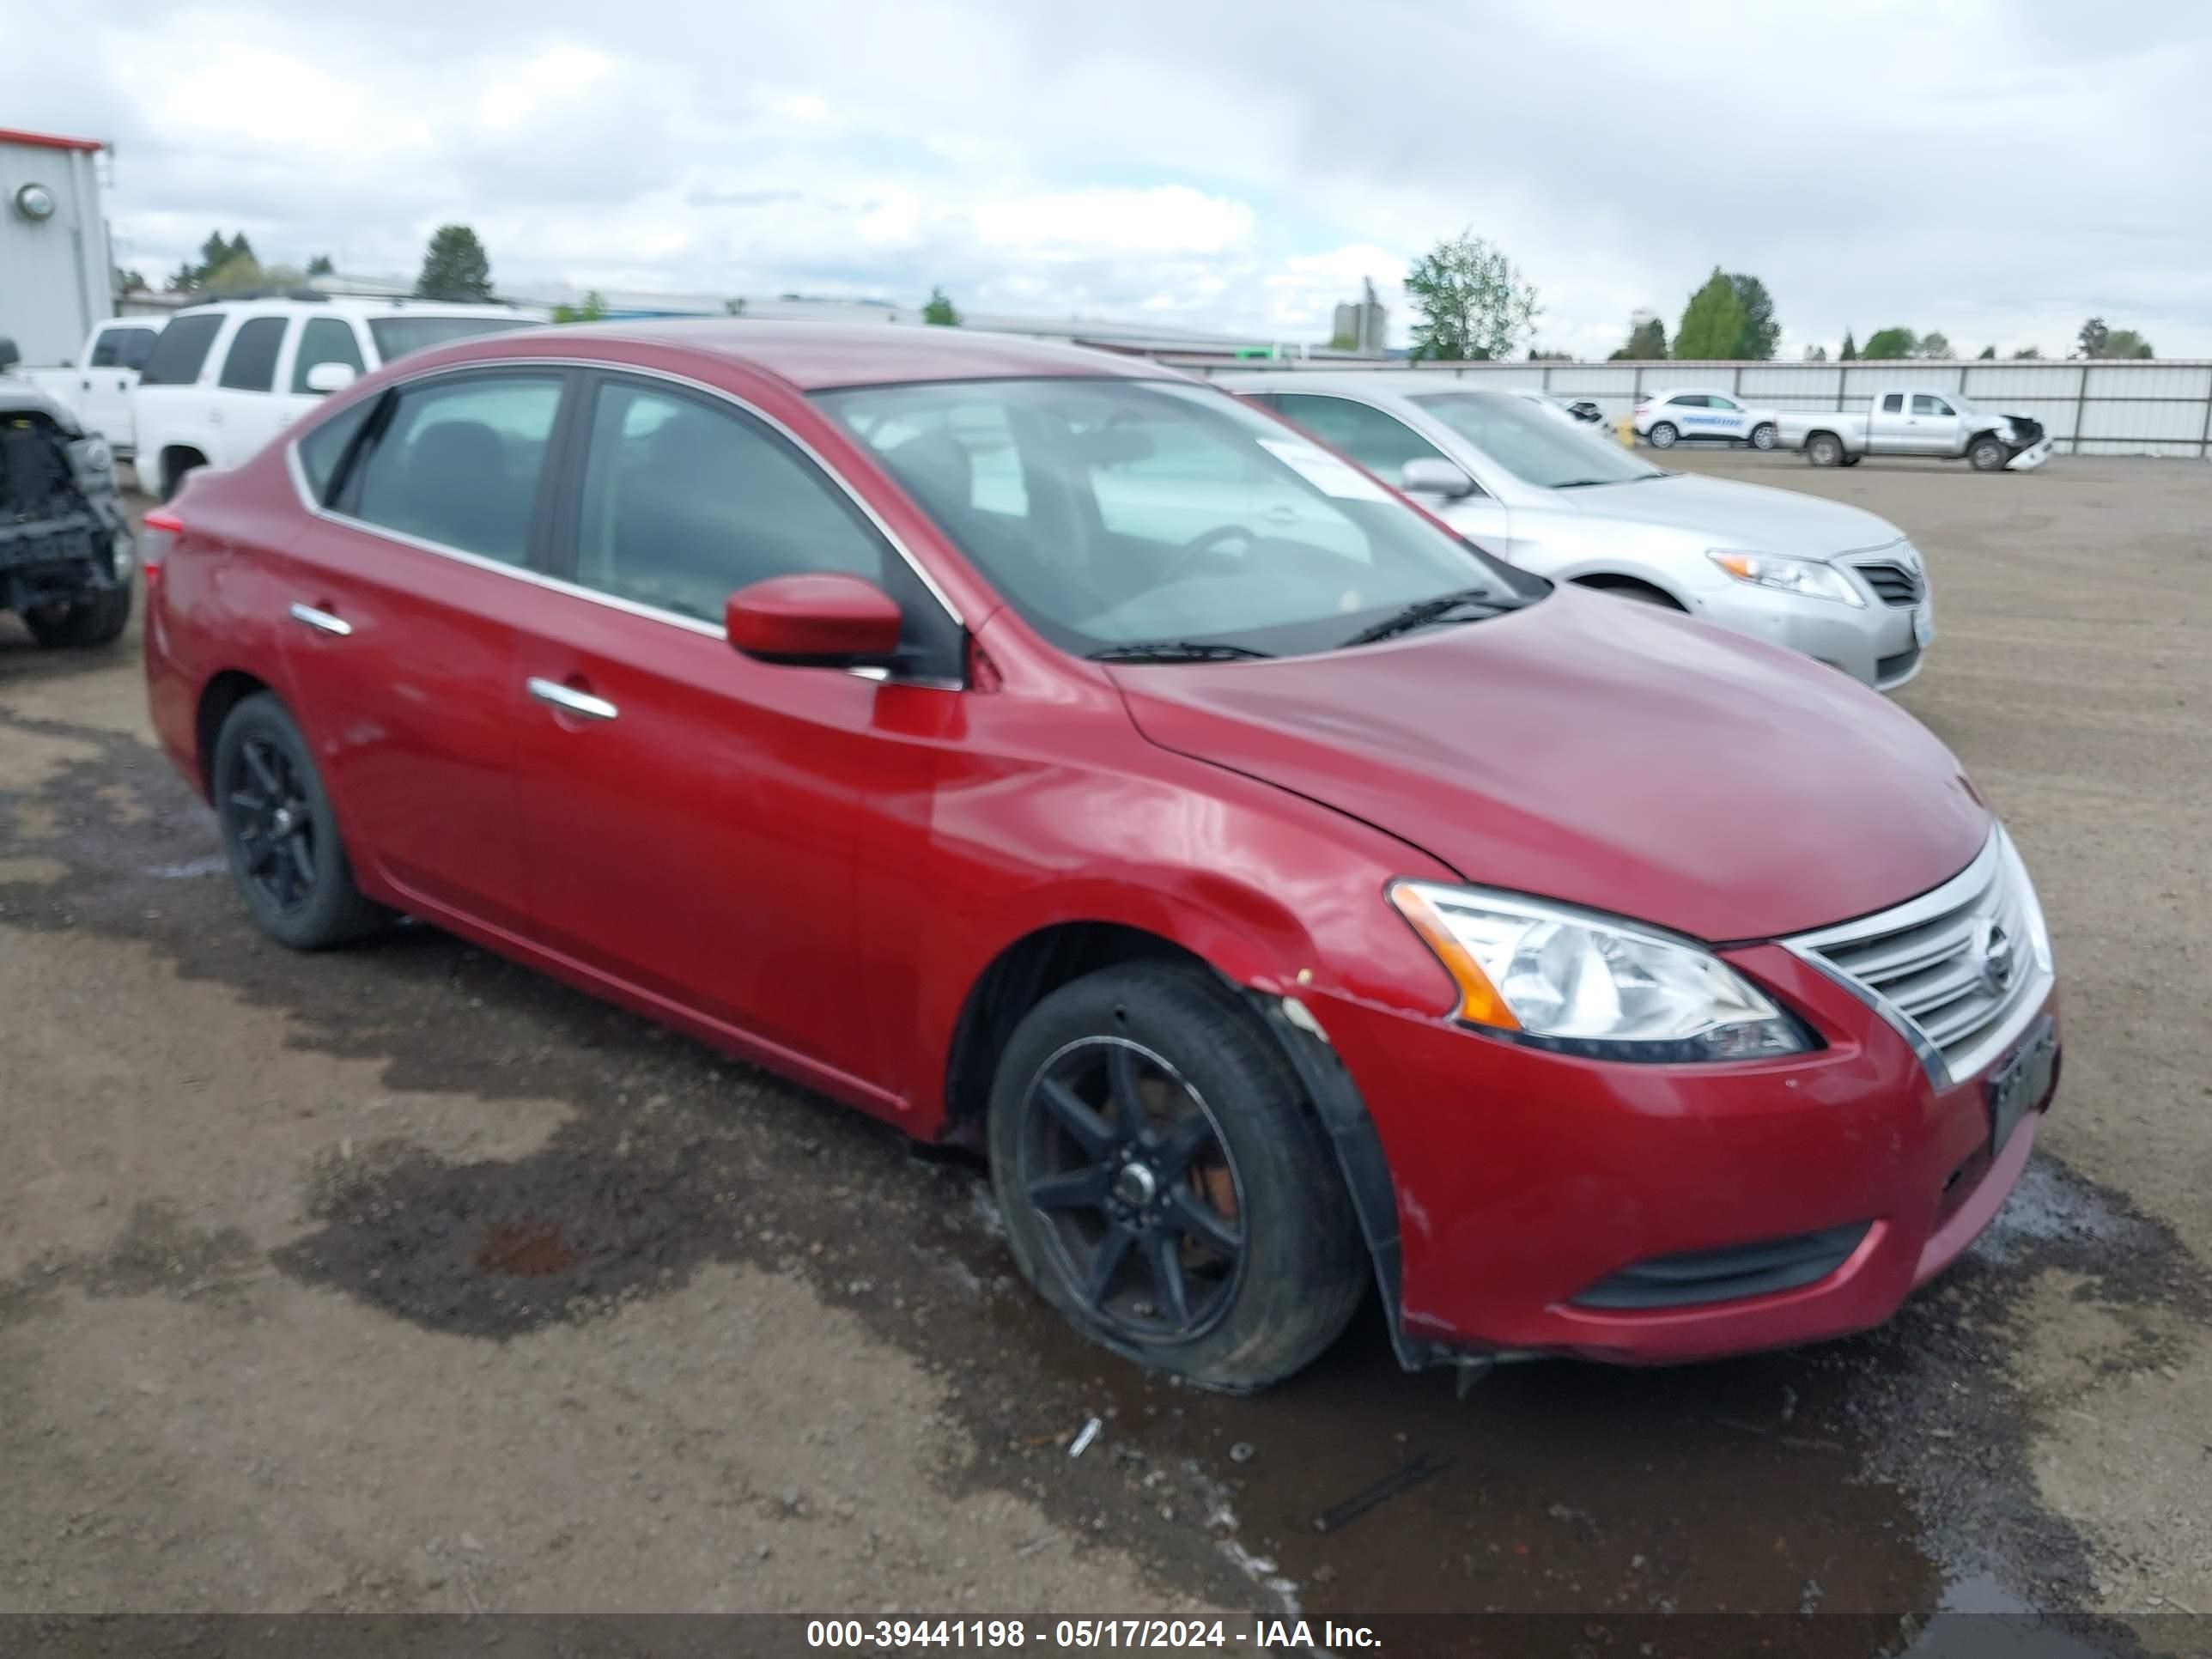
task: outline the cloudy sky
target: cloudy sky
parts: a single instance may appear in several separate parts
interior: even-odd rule
[[[246,230],[264,260],[331,253],[346,271],[411,274],[428,232],[451,219],[478,228],[499,278],[732,295],[831,294],[915,302],[937,283],[969,310],[1135,318],[1306,340],[1327,336],[1329,307],[1372,276],[1404,337],[1398,283],[1411,256],[1466,226],[1504,247],[1541,293],[1543,345],[1600,356],[1620,343],[1638,306],[1674,319],[1713,264],[1760,274],[1778,299],[1784,352],[1892,325],[1944,331],[1959,348],[2065,347],[2087,314],[2143,331],[2164,356],[2212,354],[2212,8],[2179,0],[2000,0],[1800,6],[1310,3],[1310,0],[1120,0],[1106,8],[1021,1],[394,0],[328,9],[270,0],[217,6],[0,0],[9,124],[96,137],[114,145],[112,217],[125,264],[166,273],[216,225]]]

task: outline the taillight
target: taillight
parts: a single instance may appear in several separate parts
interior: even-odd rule
[[[139,542],[139,560],[145,580],[149,586],[158,579],[161,568],[175,539],[184,530],[182,520],[164,507],[149,512],[143,518]]]

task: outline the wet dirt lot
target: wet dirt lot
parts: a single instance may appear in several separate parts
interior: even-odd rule
[[[1797,1352],[1646,1374],[1554,1363],[1503,1369],[1461,1401],[1444,1375],[1402,1376],[1372,1315],[1312,1374],[1259,1401],[1212,1400],[1146,1377],[1068,1338],[1011,1278],[980,1171],[434,932],[411,927],[337,955],[294,957],[249,930],[222,873],[210,818],[149,745],[135,652],[49,656],[0,618],[0,1610],[654,1610],[1257,1612],[1863,1613],[1866,1651],[1910,1639],[1892,1614],[2026,1605],[2096,1615],[2075,1638],[2097,1650],[2194,1646],[2188,1613],[2212,1613],[2212,870],[2211,466],[2080,459],[2018,478],[1905,463],[1818,474],[1778,458],[1695,457],[1674,464],[1838,495],[1890,516],[1929,555],[1942,635],[1903,702],[1957,750],[2035,869],[2058,942],[2069,1021],[2064,1085],[2026,1184],[1970,1258],[1876,1334]],[[1443,1468],[1339,1531],[1316,1532],[1320,1512],[1423,1455]],[[1079,1459],[1064,1448],[1093,1415],[1103,1429]]]

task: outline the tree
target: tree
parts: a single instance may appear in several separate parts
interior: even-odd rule
[[[2118,359],[2149,359],[2154,356],[2149,343],[2134,330],[2123,328],[2112,331],[2106,337],[2102,355],[2106,357]]]
[[[334,264],[328,254],[318,254],[311,258],[306,268],[306,275],[310,277],[334,274]]]
[[[553,321],[561,324],[585,323],[605,319],[607,313],[605,303],[602,295],[598,290],[591,290],[586,293],[580,306],[558,305],[554,308]]]
[[[1856,360],[1860,356],[1850,331],[1847,330],[1843,340],[1838,356],[1839,361],[1848,362]]]
[[[137,270],[116,267],[112,271],[113,292],[118,295],[142,293],[148,290],[148,284],[143,274]]]
[[[1540,350],[1532,346],[1527,354],[1527,361],[1532,362],[1565,362],[1575,361],[1572,354],[1562,351],[1551,351]]]
[[[1731,279],[1716,266],[1708,280],[1691,295],[1677,329],[1673,354],[1677,360],[1722,360],[1729,358],[1738,347],[1745,325],[1744,313]]]
[[[1608,361],[1664,361],[1668,354],[1668,343],[1663,324],[1656,315],[1644,315],[1633,319],[1626,346],[1611,353]]]
[[[1540,310],[1535,289],[1524,280],[1505,255],[1468,229],[1441,242],[1411,266],[1404,286],[1418,316],[1412,327],[1412,357],[1417,360],[1462,361],[1504,358],[1529,333]]]
[[[1804,361],[1810,362],[1826,362],[1828,359],[1828,354],[1825,346],[1816,343],[1807,347],[1804,353]]]
[[[219,229],[211,232],[200,248],[198,262],[184,261],[167,281],[171,290],[198,289],[206,288],[216,273],[229,266],[258,268],[249,242],[242,230],[234,238],[226,238]]]
[[[1952,348],[1948,337],[1939,331],[1932,331],[1916,343],[1914,355],[1923,358],[1935,360],[1948,360],[1952,354]]]
[[[2106,345],[2110,331],[2101,317],[2091,317],[2082,325],[2078,333],[2079,356],[2087,358],[2097,358],[2107,356]]]
[[[961,315],[940,287],[933,287],[927,301],[922,308],[921,315],[924,324],[947,326],[959,326],[962,321]]]
[[[725,314],[734,317],[744,315],[746,302],[743,296],[725,301]]]
[[[1865,360],[1900,360],[1912,356],[1918,345],[1918,337],[1911,329],[1901,327],[1892,327],[1881,330],[1871,335],[1859,355]]]
[[[417,297],[449,301],[485,301],[493,297],[488,255],[473,229],[465,225],[449,224],[440,227],[428,240],[415,291]]]
[[[2012,354],[2012,360],[2016,361],[2027,361],[2039,360],[2042,355],[2037,346],[2030,345],[2016,350]]]
[[[1984,347],[1978,356],[1978,361],[1988,361],[1994,360],[1997,355],[1996,346],[1993,343]]]
[[[1739,360],[1761,361],[1771,358],[1781,331],[1770,293],[1758,276],[1736,272],[1729,276],[1744,319],[1734,349],[1728,355]]]

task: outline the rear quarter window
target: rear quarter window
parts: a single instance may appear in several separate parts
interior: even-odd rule
[[[188,385],[197,382],[212,346],[226,319],[222,313],[182,315],[172,320],[156,339],[142,374],[141,386]]]

